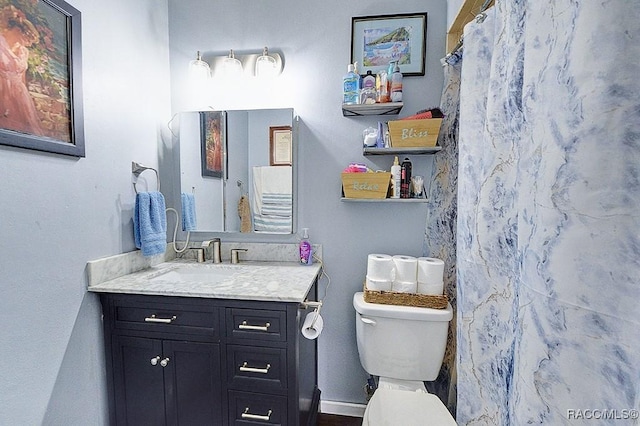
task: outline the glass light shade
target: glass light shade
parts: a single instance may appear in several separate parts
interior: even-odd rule
[[[266,46],[263,51],[263,54],[256,59],[255,70],[255,76],[261,78],[272,78],[277,76],[279,70],[277,64],[276,59],[268,54],[268,50]]]
[[[234,55],[233,50],[230,50],[229,56],[223,59],[222,64],[222,71],[224,76],[236,78],[241,76],[243,71],[242,64]]]
[[[202,81],[206,81],[210,76],[210,67],[206,62],[202,61],[201,56],[198,50],[196,59],[189,62],[189,75],[192,80]]]

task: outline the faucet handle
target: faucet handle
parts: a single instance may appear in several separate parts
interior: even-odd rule
[[[232,264],[236,264],[239,263],[239,252],[247,252],[248,250],[249,249],[245,249],[235,248],[236,249],[231,249],[231,262]]]

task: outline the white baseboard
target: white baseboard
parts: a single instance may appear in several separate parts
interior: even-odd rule
[[[320,412],[322,413],[339,415],[357,417],[363,417],[365,411],[366,405],[364,404],[359,404],[334,401],[321,400],[320,405]]]

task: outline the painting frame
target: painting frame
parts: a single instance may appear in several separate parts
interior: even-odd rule
[[[269,150],[270,166],[291,166],[293,159],[292,126],[269,126]]]
[[[19,24],[11,23],[13,27],[19,27],[24,40],[31,38],[28,45],[21,48],[29,52],[27,56],[39,61],[40,67],[34,70],[30,64],[24,72],[24,89],[13,91],[10,95],[15,102],[28,103],[25,99],[31,99],[29,119],[12,117],[10,107],[5,107],[4,115],[5,121],[0,121],[0,145],[4,145],[32,150],[78,157],[85,157],[85,148],[82,79],[82,43],[81,12],[62,0],[39,0],[35,2],[26,2],[18,0],[8,0],[0,3],[0,9],[14,7],[10,10],[19,18]],[[26,75],[38,75],[40,79],[27,80]],[[33,96],[32,87],[39,88],[38,97]],[[51,68],[43,67],[43,60]],[[7,31],[12,28],[7,20]],[[8,78],[0,83],[8,82]]]
[[[370,71],[375,75],[378,71],[387,70],[389,61],[394,60],[400,60],[399,68],[404,76],[425,76],[426,47],[427,39],[427,12],[401,14],[352,17],[351,38],[351,63],[358,62],[358,72],[363,75]]]
[[[226,114],[222,111],[200,111],[201,151],[201,176],[206,177],[222,178],[225,176],[226,164],[227,142],[226,119]]]

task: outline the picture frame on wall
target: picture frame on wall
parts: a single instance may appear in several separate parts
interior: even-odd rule
[[[224,174],[226,151],[226,117],[223,111],[202,111],[200,115],[201,143],[201,175],[211,177],[222,178]]]
[[[425,60],[427,35],[427,13],[418,13],[356,17],[352,17],[351,56],[351,63],[358,62],[358,73],[365,75],[369,70],[375,75],[378,71],[387,70],[390,61],[397,61],[403,76],[425,76]]]
[[[0,57],[5,58],[0,64],[0,144],[22,148],[79,157],[85,157],[84,125],[82,93],[81,12],[62,0],[0,0]]]
[[[269,128],[270,152],[270,166],[292,166],[292,130],[291,126],[273,126]]]

